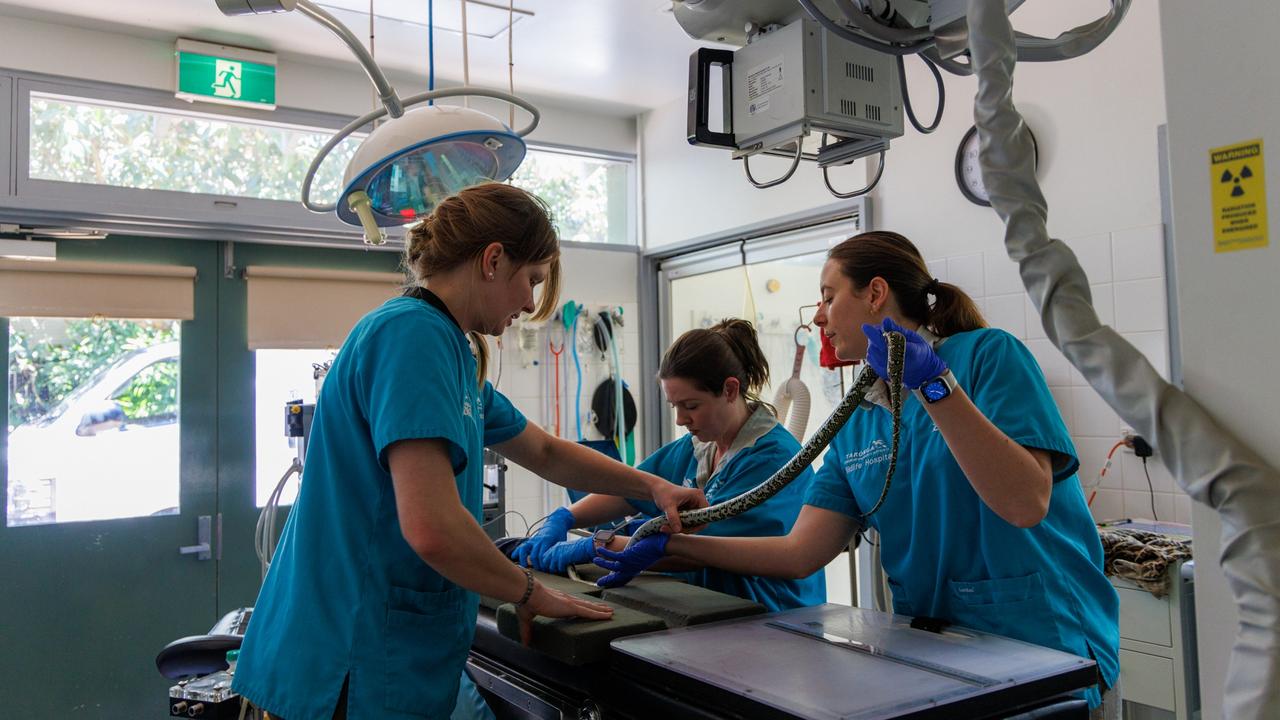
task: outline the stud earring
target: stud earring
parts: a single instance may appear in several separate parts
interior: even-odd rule
[[[494,279],[494,273],[490,273],[488,276],[489,281]]]

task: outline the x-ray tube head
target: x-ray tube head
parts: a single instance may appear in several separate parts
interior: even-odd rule
[[[344,178],[343,202],[337,204],[339,219],[356,226],[361,221],[345,199],[357,192],[367,193],[374,221],[380,226],[408,224],[428,215],[443,199],[468,187],[485,182],[507,180],[526,155],[526,146],[521,137],[495,118],[479,111],[455,106],[436,105],[407,111],[404,115],[377,128],[360,146],[348,164]]]

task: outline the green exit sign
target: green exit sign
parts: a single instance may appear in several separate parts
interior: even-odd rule
[[[189,101],[201,101],[271,110],[275,108],[276,98],[275,82],[276,76],[275,54],[271,53],[181,39],[176,44],[177,84],[176,97]]]

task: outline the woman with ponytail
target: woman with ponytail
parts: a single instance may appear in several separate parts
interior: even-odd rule
[[[821,303],[815,319],[842,359],[866,362],[881,378],[888,376],[884,331],[893,330],[905,335],[904,386],[912,390],[902,409],[898,469],[881,507],[867,516],[882,495],[892,444],[891,414],[881,406],[855,413],[832,442],[791,533],[785,538],[753,539],[673,536],[666,547],[669,556],[737,571],[798,578],[829,562],[867,525],[879,531],[881,561],[889,579],[895,614],[929,617],[1061,650],[1097,661],[1100,682],[1085,694],[1097,717],[1119,717],[1118,668],[1118,597],[1103,573],[1103,551],[1076,474],[1080,462],[1041,370],[1026,347],[1009,333],[987,327],[974,302],[960,288],[932,277],[921,254],[907,238],[892,232],[868,232],[834,246],[820,276]]]
[[[773,408],[758,397],[768,380],[768,365],[752,326],[745,320],[729,318],[707,329],[695,329],[681,335],[664,354],[658,375],[666,398],[676,412],[676,423],[689,433],[657,450],[638,466],[678,486],[703,489],[710,503],[732,499],[762,482],[801,449],[799,443],[778,420]],[[668,560],[653,566],[657,570],[685,574],[690,583],[758,602],[773,611],[825,603],[825,575],[820,567],[798,578],[763,578],[750,571],[728,571],[708,563]],[[809,470],[765,503],[742,515],[705,527],[705,534],[762,537],[787,535],[798,516],[813,473]],[[564,541],[564,528],[529,540],[518,551],[534,568],[562,574],[569,565],[591,562],[594,555],[593,537]],[[557,512],[566,528],[605,525],[639,513],[649,518],[662,512],[651,503],[593,494]],[[660,556],[669,536],[659,533],[636,543],[628,558],[639,555]],[[620,552],[628,540],[625,532],[614,535],[608,531],[597,534],[603,552]],[[635,574],[620,568],[599,582],[605,586],[622,585]]]
[[[515,462],[552,481],[590,492],[608,492],[651,501],[674,517],[678,508],[706,506],[700,490],[677,487],[574,443],[553,438],[526,420],[485,378],[484,335],[499,335],[523,312],[545,319],[556,305],[560,274],[558,239],[542,202],[514,186],[492,183],[471,187],[442,201],[430,216],[407,232],[404,264],[413,279],[404,296],[388,301],[357,322],[336,357],[318,400],[301,489],[259,595],[235,674],[234,689],[274,717],[298,720],[341,717],[403,720],[451,716],[476,623],[478,593],[516,603],[525,636],[534,615],[607,619],[611,608],[544,587],[501,553],[481,529],[483,447],[492,447]],[[485,712],[470,696],[454,717]]]

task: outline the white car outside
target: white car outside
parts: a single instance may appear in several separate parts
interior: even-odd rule
[[[128,418],[116,400],[136,381],[157,370],[160,363],[179,363],[179,342],[168,342],[132,352],[76,389],[48,415],[15,428],[8,437],[8,522],[9,526],[109,519],[176,513],[179,502],[179,424],[177,411],[148,418]]]

